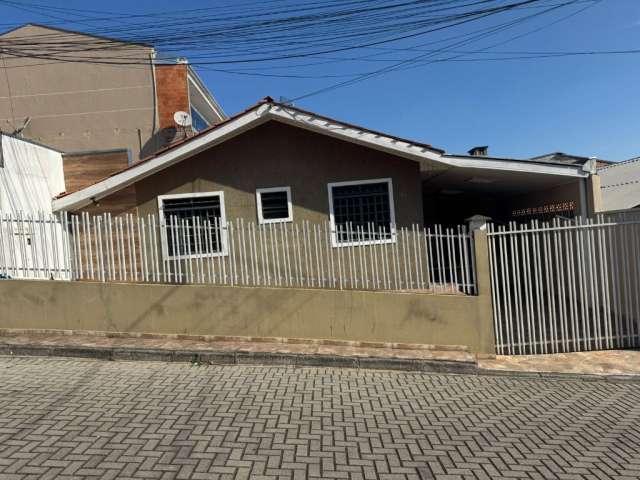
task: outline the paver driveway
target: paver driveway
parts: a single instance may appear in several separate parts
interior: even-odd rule
[[[182,364],[0,357],[0,479],[23,478],[350,478],[408,478],[417,479],[492,478],[640,478],[640,384],[430,374],[284,367],[194,366]]]

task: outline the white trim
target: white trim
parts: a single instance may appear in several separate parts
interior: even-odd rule
[[[257,215],[259,224],[278,223],[285,223],[293,221],[293,209],[291,195],[291,186],[284,186],[280,187],[260,188],[256,189],[256,199]],[[268,219],[263,218],[261,194],[264,193],[277,192],[281,192],[286,191],[287,197],[288,215],[286,218]]]
[[[228,244],[224,195],[224,191],[213,191],[209,192],[201,192],[178,194],[173,194],[161,195],[157,197],[159,218],[160,223],[161,243],[162,256],[164,261],[173,260],[204,258],[226,256],[228,255]],[[221,250],[217,252],[198,255],[193,255],[175,256],[169,255],[168,248],[168,244],[166,234],[166,227],[163,201],[170,199],[188,198],[205,197],[209,197],[214,196],[218,196],[220,200],[220,222],[219,226],[220,230]]]
[[[333,182],[327,184],[329,205],[329,212],[331,232],[331,239],[332,247],[336,248],[341,247],[357,246],[383,244],[396,243],[395,210],[392,178],[380,178],[378,179],[373,179],[349,181]],[[372,184],[375,183],[387,183],[388,188],[390,215],[390,230],[391,238],[388,239],[378,240],[348,242],[339,242],[337,236],[337,231],[335,221],[332,189],[335,187],[353,185]]]
[[[313,131],[419,162],[432,161],[454,167],[471,168],[584,178],[591,174],[582,170],[580,166],[543,164],[527,161],[504,159],[474,158],[446,155],[427,147],[323,118],[296,109],[275,104],[263,103],[232,119],[164,152],[152,158],[90,186],[53,201],[53,211],[69,210],[73,211],[91,204],[93,199],[98,200],[185,159],[221,143],[270,120],[274,120]]]
[[[455,167],[517,172],[566,176],[577,178],[587,178],[590,174],[582,170],[582,166],[570,165],[559,165],[538,163],[525,160],[486,158],[482,157],[478,158],[450,155],[442,155],[440,161]]]

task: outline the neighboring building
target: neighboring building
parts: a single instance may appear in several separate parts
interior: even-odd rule
[[[37,278],[42,272],[34,267],[38,259],[41,265],[54,263],[55,252],[62,251],[62,224],[53,221],[51,199],[65,190],[65,185],[63,169],[63,156],[61,152],[29,141],[0,133],[0,279],[9,268],[25,277]],[[68,270],[60,271],[61,278],[67,278]],[[48,234],[43,232],[46,225]]]
[[[626,210],[636,208],[640,208],[640,156],[629,160],[612,164],[598,169],[598,174],[601,181],[602,210],[607,211]]]
[[[171,217],[255,221],[262,223],[310,221],[314,223],[329,221],[334,229],[373,224],[388,236],[393,226],[428,225],[435,223],[458,225],[474,214],[485,214],[500,222],[513,220],[518,211],[548,213],[546,206],[568,203],[577,214],[589,214],[593,202],[592,165],[573,165],[471,156],[448,155],[434,147],[362,128],[279,103],[267,98],[255,106],[88,187],[62,196],[54,201],[54,210],[76,212],[84,210],[94,212],[127,211],[141,215],[158,214],[167,220]],[[118,196],[124,189],[133,189],[126,206]],[[334,246],[349,239],[334,237]]]
[[[61,152],[33,142],[0,133],[0,212],[5,214],[14,213],[52,213],[51,203],[53,198],[66,190],[63,169],[63,156]]]
[[[15,133],[65,152],[128,149],[131,164],[191,132],[175,126],[173,119],[174,112],[183,111],[193,114],[195,131],[225,119],[224,113],[191,66],[184,60],[161,60],[153,46],[137,44],[44,26],[29,24],[0,35],[0,65],[5,73],[0,79],[0,131]]]

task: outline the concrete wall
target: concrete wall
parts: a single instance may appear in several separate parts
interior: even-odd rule
[[[227,219],[243,218],[250,221],[257,221],[256,200],[256,188],[286,186],[291,186],[294,222],[308,220],[316,223],[327,222],[329,213],[327,184],[331,182],[392,177],[397,224],[404,225],[423,222],[419,163],[277,122],[272,121],[136,183],[138,214],[143,215],[158,212],[157,196],[166,194],[217,191],[224,191]],[[108,197],[100,201],[108,206]]]
[[[12,280],[0,281],[1,328],[65,329],[111,331],[256,336],[272,336],[459,345],[468,345],[474,352],[494,353],[486,236],[479,233],[476,242],[479,296],[456,296],[382,292],[234,287],[116,284],[77,282]]]
[[[134,159],[138,158],[141,144],[153,136],[155,119],[155,101],[151,48],[117,43],[106,44],[91,36],[62,32],[37,26],[27,26],[3,35],[1,39],[13,42],[14,48],[31,55],[40,55],[37,44],[63,42],[57,57],[74,58],[75,62],[53,62],[35,58],[6,57],[6,76],[0,82],[0,129],[11,132],[22,126],[28,116],[31,120],[23,134],[27,137],[66,152],[120,148],[131,148]],[[92,59],[105,59],[116,64],[88,63]],[[132,61],[138,64],[128,66]]]

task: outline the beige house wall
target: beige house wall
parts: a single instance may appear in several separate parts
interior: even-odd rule
[[[123,284],[78,282],[9,280],[0,282],[0,303],[3,307],[0,328],[62,329],[129,332],[176,333],[210,335],[271,336],[454,345],[468,345],[473,352],[495,353],[492,320],[486,235],[478,234],[476,240],[479,296],[465,296],[356,291],[268,288]]]
[[[423,224],[419,166],[416,162],[277,122],[271,121],[136,183],[137,207],[133,210],[142,215],[158,213],[158,195],[224,191],[227,220],[242,218],[249,221],[257,221],[256,188],[291,186],[294,223],[306,220],[315,223],[328,221],[329,207],[327,184],[331,182],[385,178],[392,178],[396,219],[399,225]],[[109,206],[109,197],[100,201],[101,205]]]
[[[6,74],[0,78],[0,129],[11,132],[22,126],[28,116],[31,120],[22,135],[65,152],[125,148],[131,149],[133,160],[139,158],[141,146],[153,136],[155,124],[155,100],[153,70],[151,60],[152,48],[127,44],[112,44],[105,51],[105,43],[99,43],[96,38],[80,34],[60,32],[42,27],[30,25],[3,35],[1,39],[27,43],[31,37],[38,42],[63,42],[76,47],[77,51],[60,53],[60,57],[72,58],[77,61],[52,61],[47,59],[0,56],[6,64]],[[15,47],[34,55],[43,54],[34,47]],[[108,61],[116,64],[89,63],[93,60]]]

